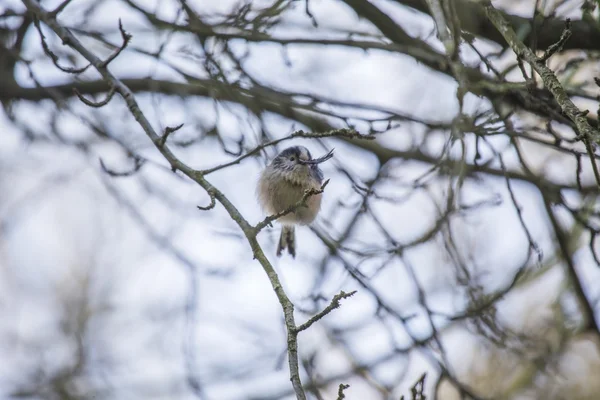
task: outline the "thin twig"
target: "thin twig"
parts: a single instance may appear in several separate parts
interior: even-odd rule
[[[341,383],[339,386],[337,400],[342,400],[346,398],[345,393],[344,395],[344,390],[349,388],[350,386],[349,384],[345,384]]]
[[[49,12],[49,16],[53,18],[54,18],[67,7],[72,0],[63,0],[63,2],[56,7],[53,11]]]
[[[112,98],[113,97],[115,92],[115,88],[111,86],[111,88],[107,94],[106,98],[104,100],[97,102],[92,101],[85,98],[77,89],[78,88],[74,88],[73,91],[78,98],[85,104],[91,107],[98,108],[102,107],[109,103]]]
[[[183,123],[174,127],[166,127],[164,132],[162,136],[157,140],[157,144],[161,149],[165,146],[167,138],[169,137],[169,135],[175,132],[180,129],[185,125]]]
[[[330,304],[324,309],[301,325],[297,327],[296,332],[300,332],[307,329],[311,326],[316,322],[323,318],[335,309],[339,308],[341,304],[341,300],[346,299],[353,296],[357,291],[353,291],[349,293],[344,293],[346,292],[342,291],[340,293],[334,296]]]
[[[118,172],[108,168],[100,157],[99,161],[101,168],[105,173],[112,177],[127,177],[132,175],[136,173],[144,164],[146,161],[138,157],[134,157],[134,162],[135,162],[134,166],[131,170],[122,172]]]
[[[540,61],[544,62],[548,60],[552,55],[561,50],[564,45],[571,36],[572,35],[571,26],[571,20],[567,17],[565,24],[566,25],[560,37],[559,41],[549,46],[544,55],[539,58]]]
[[[209,205],[205,207],[201,206],[197,206],[198,209],[200,210],[207,211],[215,207],[216,203],[216,201],[214,193],[210,192],[208,192],[208,193],[210,197],[210,201]]]
[[[101,64],[105,67],[109,65],[108,64],[118,57],[122,51],[126,48],[132,38],[132,35],[126,32],[123,27],[122,24],[121,19],[119,19],[119,29],[123,41],[121,46],[110,56]]]
[[[67,73],[78,74],[85,72],[92,64],[89,64],[82,68],[66,67],[61,66],[58,61],[59,57],[51,51],[46,41],[46,38],[42,31],[41,26],[38,19],[34,17],[34,24],[40,36],[42,47],[45,53],[52,61],[55,66],[60,70]]]
[[[207,175],[211,173],[239,163],[246,158],[256,154],[268,147],[274,146],[284,141],[296,138],[315,138],[338,137],[349,139],[362,139],[371,140],[375,139],[375,135],[363,135],[352,129],[334,129],[323,132],[305,132],[301,130],[295,132],[285,137],[281,138],[259,145],[245,154],[240,156],[234,160],[205,170],[199,171],[202,175]]]
[[[426,397],[424,393],[424,386],[427,374],[426,371],[415,383],[411,388],[411,400],[426,400]],[[449,378],[450,377],[447,371],[444,371],[444,375]],[[404,400],[406,398],[403,396],[401,396],[400,400]]]
[[[586,320],[586,328],[593,331],[597,334],[600,333],[600,329],[596,320],[594,307],[591,301],[587,297],[580,278],[579,278],[575,264],[573,260],[572,253],[568,246],[569,236],[565,233],[560,225],[552,207],[551,200],[544,195],[544,201],[545,209],[555,233],[559,248],[566,266],[566,272],[570,280],[579,303],[583,316]]]
[[[312,24],[314,27],[318,27],[318,24],[316,19],[310,10],[309,1],[310,0],[305,0],[305,11],[307,15],[311,20]]]

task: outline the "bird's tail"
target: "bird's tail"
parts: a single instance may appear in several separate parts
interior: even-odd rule
[[[277,256],[281,256],[283,250],[287,249],[290,255],[294,258],[296,254],[295,239],[295,228],[292,226],[287,226],[283,225],[282,228],[281,234],[277,250]]]

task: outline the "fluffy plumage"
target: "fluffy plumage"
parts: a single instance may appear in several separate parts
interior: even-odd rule
[[[331,158],[331,153],[317,160],[313,160],[309,150],[302,146],[294,146],[286,149],[277,155],[261,174],[257,187],[257,194],[259,202],[264,211],[271,215],[281,212],[297,204],[302,198],[306,190],[313,189],[319,189],[323,179],[323,175],[317,163],[303,163],[307,162],[321,162]],[[278,257],[286,248],[291,255],[295,257],[295,238],[294,225],[307,225],[314,221],[320,209],[322,195],[318,194],[308,198],[306,207],[299,208],[277,220],[283,225],[277,253]]]

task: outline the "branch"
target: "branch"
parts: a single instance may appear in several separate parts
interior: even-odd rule
[[[595,163],[593,150],[591,147],[590,140],[600,145],[600,133],[590,125],[586,117],[587,112],[580,111],[571,100],[551,69],[545,63],[546,59],[537,57],[533,51],[524,45],[515,32],[500,12],[493,7],[489,1],[485,6],[486,13],[489,19],[507,41],[517,56],[528,62],[541,77],[545,87],[550,91],[559,105],[562,111],[574,124],[580,138],[583,139],[586,146],[598,185],[600,185],[600,173]],[[559,42],[549,48],[546,54],[554,52],[561,46],[561,41],[568,39],[569,33],[563,33]],[[567,22],[566,32],[570,27]]]
[[[259,86],[244,88],[236,87],[209,79],[195,79],[191,82],[184,83],[146,78],[121,79],[121,81],[133,92],[159,93],[181,97],[193,95],[242,105],[251,110],[259,108],[299,122],[316,131],[328,131],[335,128],[328,120],[332,115],[316,109],[312,105],[301,104],[291,100],[297,96],[305,96],[306,94],[268,90]],[[477,95],[494,98],[499,95],[512,107],[517,107],[544,117],[558,118],[566,124],[574,125],[569,119],[560,114],[553,108],[539,106],[536,95],[529,93],[526,85],[522,83],[505,82],[487,78],[476,70],[463,66],[462,69],[466,74],[469,84],[469,90]],[[71,96],[74,86],[83,94],[106,93],[110,88],[106,81],[102,80],[73,82],[68,84],[26,88],[15,85],[7,85],[0,79],[0,100],[24,99],[29,100],[53,99],[56,95]],[[424,124],[433,129],[445,129],[448,124],[416,118],[393,110],[384,110],[379,106],[360,103],[343,102],[329,99],[319,98],[315,101],[330,103],[337,106],[367,109],[379,112],[383,111],[394,119]],[[449,75],[450,71],[438,70]]]
[[[562,111],[574,122],[580,134],[587,134],[597,139],[598,134],[589,124],[587,120],[581,112],[570,99],[551,69],[545,65],[545,60],[536,56],[533,51],[524,45],[519,39],[516,33],[513,29],[503,17],[501,13],[488,3],[485,8],[489,19],[505,38],[517,56],[527,61],[542,78],[545,86],[552,94],[560,106]]]
[[[316,322],[323,318],[335,309],[339,308],[341,304],[341,299],[346,299],[353,296],[357,291],[353,291],[349,293],[345,293],[343,290],[339,294],[335,295],[331,302],[327,307],[317,314],[311,318],[303,324],[297,327],[296,332],[300,332],[307,329],[311,326]]]
[[[109,103],[112,98],[113,97],[115,92],[115,88],[111,87],[105,99],[101,101],[97,102],[92,101],[85,98],[77,89],[78,88],[74,88],[73,91],[80,100],[85,104],[91,107],[98,108],[102,107]]]
[[[182,128],[184,125],[183,123],[174,127],[166,127],[166,128],[163,135],[157,140],[156,145],[162,148],[164,147],[169,136],[171,134],[177,131]]]
[[[200,210],[206,211],[210,210],[215,207],[216,203],[215,197],[214,193],[210,192],[208,192],[208,193],[210,197],[210,201],[209,205],[205,207],[201,206],[198,206],[196,207]]]
[[[115,177],[127,177],[132,175],[138,171],[144,164],[146,161],[138,157],[134,157],[134,166],[131,170],[123,172],[119,172],[109,169],[101,158],[99,159],[100,165],[102,170],[110,176]]]
[[[425,43],[411,37],[390,17],[376,6],[367,0],[342,0],[347,4],[362,18],[369,20],[384,35],[394,43],[410,46],[413,51],[405,53],[433,70],[440,72],[458,80],[460,84],[473,94],[490,98],[497,98],[500,93],[504,102],[513,107],[518,107],[539,115],[565,119],[566,124],[573,124],[570,120],[559,113],[552,107],[548,107],[543,104],[521,84],[516,86],[510,82],[505,82],[501,79],[491,79],[478,68],[461,65],[457,68],[456,62],[449,62],[449,57]],[[454,1],[446,2],[453,16],[452,10],[456,10],[464,18],[458,18],[461,24],[460,28],[466,30],[461,23],[471,24],[464,19],[474,19],[473,15],[465,14],[463,6],[468,8],[470,1],[461,1],[460,5],[454,5]],[[395,0],[402,3],[418,9],[427,12],[427,2],[423,0]],[[472,10],[483,17],[479,23],[486,26],[484,8],[479,5]],[[453,27],[454,32],[458,27]],[[419,7],[414,3],[420,3]]]
[[[302,386],[299,370],[296,327],[294,319],[294,306],[286,294],[275,270],[266,257],[257,240],[255,230],[227,197],[209,182],[204,176],[182,162],[165,146],[158,146],[159,136],[141,110],[131,90],[109,71],[106,64],[90,51],[67,29],[62,26],[40,6],[36,0],[22,0],[28,10],[45,23],[61,38],[64,44],[68,45],[79,53],[93,65],[107,83],[115,87],[116,92],[122,96],[132,115],[158,150],[170,164],[172,168],[177,169],[204,188],[208,193],[212,193],[217,201],[221,203],[230,216],[238,225],[246,237],[252,249],[254,256],[260,263],[268,277],[283,310],[285,323],[287,331],[287,341],[288,361],[291,382],[298,400],[306,400],[306,395]],[[194,381],[194,377],[190,374],[188,381]],[[197,385],[192,385],[198,395]]]
[[[344,395],[344,390],[350,387],[350,385],[341,383],[339,386],[337,400],[342,400],[346,398],[345,393]]]
[[[445,56],[437,51],[427,44],[420,40],[414,38],[409,35],[386,13],[381,10],[372,3],[365,0],[343,0],[346,4],[354,10],[360,18],[368,19],[375,27],[395,44],[399,45],[408,46],[411,50],[408,54],[429,67],[447,74],[451,73]]]
[[[314,138],[337,137],[341,137],[347,139],[359,139],[372,140],[376,137],[372,135],[363,135],[352,129],[333,129],[322,132],[305,132],[302,130],[297,131],[288,136],[265,143],[260,145],[243,155],[230,162],[229,162],[201,171],[202,174],[206,175],[216,171],[239,163],[244,159],[258,153],[264,149],[294,138]]]
[[[595,318],[595,311],[592,303],[588,300],[581,282],[577,274],[576,267],[571,254],[568,244],[570,238],[565,233],[560,225],[552,208],[551,201],[544,194],[544,204],[558,243],[560,251],[566,264],[566,272],[574,289],[575,295],[579,301],[580,307],[587,324],[586,328],[592,330],[597,334],[600,333],[600,329]]]
[[[234,98],[231,90],[226,90],[221,84],[204,80],[197,80],[193,84],[141,78],[119,80],[132,91],[138,93],[148,92],[179,96],[191,95],[214,98],[216,100],[236,102],[247,107],[256,106],[256,101],[260,101],[260,107],[284,117],[293,119],[317,131],[328,132],[334,129],[332,125],[318,116],[300,111],[280,102],[279,98],[271,102],[264,101],[239,88],[234,93],[242,93]],[[110,86],[103,80],[73,82],[67,84],[42,87],[33,87],[29,88],[14,86],[1,86],[4,81],[0,80],[0,100],[9,100],[18,99],[38,101],[44,99],[53,98],[50,93],[67,97],[73,95],[73,88],[77,88],[81,93],[90,94],[104,93],[110,90]],[[358,141],[341,136],[340,139],[353,146],[371,153],[376,157],[379,163],[385,164],[392,159],[412,160],[430,164],[439,164],[438,156],[426,153],[419,149],[413,150],[400,150],[387,147],[382,144],[372,140],[362,140]],[[539,188],[549,189],[553,191],[565,189],[575,189],[585,193],[597,193],[599,187],[586,185],[580,188],[575,184],[554,182],[545,177],[529,175],[515,169],[507,171],[509,178],[532,184]],[[471,165],[466,166],[468,175],[487,174],[494,176],[504,177],[506,172],[487,164]],[[255,149],[233,161],[218,167],[201,171],[201,173],[208,174],[227,166],[235,164],[247,157],[254,155],[254,151],[260,151],[263,147],[259,146]],[[503,85],[504,95],[509,95],[515,91],[526,90],[524,85],[512,83],[513,89],[508,90]],[[444,124],[440,123],[433,125],[433,121],[416,121],[412,122],[427,124],[434,128],[445,129]],[[369,135],[360,135],[361,139],[376,138]],[[268,144],[280,143],[279,139]],[[307,133],[305,138],[314,137]],[[453,159],[448,161],[450,163],[454,163]]]
[[[572,35],[571,26],[571,19],[566,19],[565,25],[565,29],[564,29],[558,42],[555,43],[548,47],[548,48],[543,56],[538,59],[543,62],[548,60],[551,56],[562,49],[564,45],[571,36]]]
[[[193,84],[141,78],[119,80],[132,91],[138,93],[162,93],[166,95],[184,96],[189,95],[208,97],[227,102],[234,102],[250,108],[257,106],[256,101],[264,109],[287,118],[292,119],[317,131],[329,131],[335,128],[327,121],[313,114],[296,109],[291,105],[282,103],[282,98],[265,101],[243,89],[227,90],[222,84],[205,80],[196,80]],[[67,97],[73,95],[73,88],[77,88],[81,93],[90,94],[104,93],[110,90],[110,86],[102,80],[72,82],[67,84],[29,88],[9,85],[5,87],[0,79],[0,100],[11,100],[18,99],[39,101],[43,99],[52,98],[51,94]],[[341,135],[340,139],[355,147],[372,153],[382,165],[393,159],[413,160],[431,164],[439,164],[439,157],[426,153],[419,149],[413,150],[403,150],[393,149],[371,140],[352,140]],[[507,171],[509,178],[533,184],[537,187],[551,190],[574,189],[586,193],[596,193],[598,189],[597,185],[593,186],[587,185],[580,188],[575,184],[551,181],[549,176],[534,176],[515,169]],[[487,174],[494,176],[505,177],[505,172],[488,164],[471,164],[466,166],[468,175]],[[497,92],[507,97],[527,90],[522,83],[510,83],[497,88]],[[245,158],[256,154],[253,150],[230,163],[215,168],[219,169],[235,164]],[[416,120],[412,122],[429,125],[433,128],[445,129],[445,124]],[[212,173],[213,169],[200,171],[205,174]],[[363,135],[359,138],[368,139],[374,136]],[[526,104],[517,104],[527,110]],[[254,150],[259,151],[263,147],[259,147]],[[495,87],[490,82],[490,88]],[[455,163],[452,159],[448,163]],[[308,135],[299,137],[312,137]],[[565,118],[571,125],[571,121]]]
[[[443,44],[446,50],[447,56],[452,60],[458,53],[459,37],[455,37],[446,29],[451,27],[451,23],[454,23],[455,21],[448,22],[447,23],[443,5],[441,0],[427,0],[431,15],[437,28],[439,38]]]
[[[78,74],[85,72],[92,64],[89,64],[82,68],[64,67],[58,63],[59,57],[51,51],[46,41],[46,38],[42,31],[39,21],[36,17],[34,20],[34,24],[39,33],[42,46],[44,52],[52,61],[55,66],[60,70],[67,73]]]
[[[123,41],[121,46],[110,56],[104,61],[102,65],[105,67],[111,62],[119,56],[122,51],[126,48],[130,41],[132,37],[132,35],[126,32],[123,27],[122,24],[121,19],[119,19],[119,29]]]
[[[415,383],[411,388],[411,400],[426,400],[426,397],[424,393],[424,386],[427,373],[425,372]],[[405,400],[404,396],[401,396],[400,400]]]
[[[313,27],[318,27],[318,24],[316,19],[312,13],[311,13],[309,5],[309,0],[305,0],[305,11],[307,15],[311,20]]]
[[[52,18],[56,18],[56,16],[66,8],[72,0],[63,0],[63,2],[57,6],[54,10],[48,13],[48,15]]]
[[[503,36],[488,23],[485,11],[481,1],[463,0],[452,0],[455,6],[462,30],[497,43],[506,48],[507,42]],[[600,50],[600,30],[592,24],[584,20],[577,20],[572,23],[572,40],[564,47],[567,49]],[[536,28],[536,33],[538,44],[541,48],[548,47],[560,34],[565,22],[559,18],[546,18],[542,24]],[[533,19],[509,14],[503,11],[499,11],[503,17],[519,32],[523,32],[522,40],[528,44],[535,33],[529,28],[535,25]],[[395,0],[396,3],[407,6],[426,14],[430,14],[426,1],[420,0]]]

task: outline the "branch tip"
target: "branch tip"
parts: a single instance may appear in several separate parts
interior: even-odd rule
[[[341,383],[339,386],[337,400],[342,400],[346,398],[345,393],[344,395],[344,390],[349,388],[350,386],[349,384],[345,384]]]
[[[167,138],[169,137],[169,135],[177,131],[183,127],[185,123],[181,123],[181,124],[174,127],[169,127],[169,126],[165,128],[164,133],[158,140],[157,142],[158,146],[162,148],[165,146]]]
[[[122,172],[115,171],[107,167],[102,158],[99,158],[100,168],[101,166],[102,171],[112,177],[128,177],[136,173],[145,164],[145,160],[137,156],[133,156],[134,166],[131,170]]]
[[[197,206],[198,209],[203,211],[207,211],[212,209],[214,208],[216,204],[216,201],[215,194],[211,191],[206,192],[208,193],[210,197],[210,201],[209,205],[204,207],[202,206]]]
[[[122,43],[120,47],[110,56],[106,60],[101,63],[101,68],[106,68],[112,61],[118,57],[123,50],[127,47],[129,43],[132,38],[132,35],[126,32],[123,27],[121,19],[119,19],[119,30],[121,34],[122,39]]]
[[[544,62],[548,60],[552,55],[561,50],[564,45],[568,40],[572,34],[571,27],[571,21],[568,17],[565,22],[565,27],[558,41],[550,46],[549,46],[544,55],[538,58],[539,62]]]
[[[352,296],[358,292],[355,289],[354,291],[347,293],[343,291],[333,297],[333,298],[329,305],[324,309],[308,320],[303,324],[297,327],[295,331],[298,333],[302,331],[307,329],[315,323],[333,311],[341,306],[341,300],[346,299]]]
[[[72,0],[64,0],[62,3],[57,6],[54,10],[49,12],[48,15],[48,16],[52,18],[56,18],[56,16],[66,8]]]
[[[54,53],[50,49],[46,41],[46,38],[42,31],[41,27],[40,20],[34,17],[34,25],[38,31],[43,49],[45,54],[49,57],[55,66],[60,70],[67,73],[75,74],[79,74],[84,72],[93,64],[89,63],[84,67],[80,68],[68,67],[64,67],[59,64],[59,57]],[[63,44],[68,44],[63,39]]]
[[[108,93],[105,99],[101,101],[97,102],[92,101],[87,99],[79,92],[77,88],[73,88],[73,91],[76,96],[85,104],[91,107],[98,108],[102,107],[109,103],[110,101],[113,97],[116,91],[114,86],[111,86],[111,88]]]

